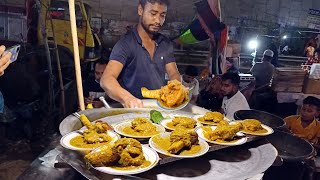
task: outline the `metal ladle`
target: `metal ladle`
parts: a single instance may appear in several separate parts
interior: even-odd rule
[[[99,100],[103,103],[105,108],[110,109],[112,108],[106,101],[104,97],[105,96],[101,96],[100,98],[99,96]]]

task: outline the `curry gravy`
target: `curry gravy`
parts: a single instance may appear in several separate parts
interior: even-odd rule
[[[149,161],[144,161],[142,165],[138,166],[128,166],[124,167],[120,166],[111,166],[111,168],[118,170],[125,170],[129,171],[130,170],[134,170],[147,167],[151,165],[151,162]]]
[[[133,130],[131,126],[126,126],[128,127],[124,127],[122,130],[125,134],[137,136],[150,136],[154,135],[159,134],[159,132],[155,130],[154,132],[154,130],[150,131],[136,131],[134,129]]]
[[[77,136],[71,139],[70,142],[71,145],[79,148],[95,148],[105,145],[110,144],[108,143],[112,140],[110,136],[110,139],[106,142],[104,142],[89,144],[84,141],[84,137],[82,135],[78,135],[80,136]]]
[[[255,131],[243,130],[243,132],[244,132],[247,133],[245,132],[252,134],[263,134],[268,132],[268,130],[264,128],[263,129]]]

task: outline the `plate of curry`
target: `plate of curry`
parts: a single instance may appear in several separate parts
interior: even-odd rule
[[[168,156],[180,158],[192,158],[201,156],[208,152],[209,148],[209,146],[207,142],[199,138],[198,137],[194,130],[185,130],[187,129],[182,130],[178,128],[174,131],[170,133],[169,132],[163,133],[156,135],[149,139],[149,143],[150,147],[159,153]]]
[[[147,171],[147,170],[151,169],[158,164],[159,160],[159,156],[154,150],[147,146],[143,146],[140,142],[135,139],[129,138],[121,138],[113,144],[106,145],[95,149],[89,153],[84,157],[85,161],[95,169],[101,172],[109,174],[118,175],[124,175],[135,174]]]
[[[243,144],[247,142],[247,138],[244,134],[240,132],[241,129],[235,125],[229,125],[225,126],[206,126],[200,127],[195,130],[199,136],[200,137],[210,143],[221,145],[225,145],[232,146],[239,145]]]
[[[193,118],[202,124],[207,125],[218,125],[222,123],[227,124],[230,120],[225,117],[224,116],[224,115],[219,112],[207,112],[206,114],[202,115],[195,115]]]
[[[178,126],[182,126],[188,129],[193,129],[202,125],[193,119],[189,117],[181,116],[174,116],[176,117],[161,120],[159,124],[165,127],[166,129],[171,130],[175,130]]]
[[[113,143],[119,139],[121,138],[118,134],[111,130],[104,132],[102,137],[97,137],[97,134],[91,135],[93,134],[87,134],[87,136],[83,136],[85,131],[75,131],[67,134],[62,137],[60,141],[60,144],[64,147],[71,150],[82,151],[91,150],[101,146]],[[99,140],[95,140],[92,138],[95,138]],[[89,136],[93,135],[92,136],[92,137]]]
[[[192,89],[189,89],[182,85],[180,81],[174,80],[170,80],[172,81],[168,81],[167,85],[161,87],[160,89],[150,90],[144,87],[141,88],[141,93],[144,98],[150,98],[157,99],[157,104],[161,109],[168,110],[179,110],[187,106],[191,98],[192,94]]]
[[[115,131],[119,134],[126,137],[136,138],[140,139],[144,139],[152,137],[152,136],[160,133],[165,132],[165,128],[160,125],[152,123],[149,119],[140,117],[132,120],[126,121],[116,125],[114,128]]]
[[[240,121],[243,125],[244,126],[244,130],[240,132],[242,132],[246,134],[254,135],[259,136],[264,136],[272,134],[275,131],[272,128],[266,125],[262,124],[259,120],[253,119],[246,119],[242,121]]]

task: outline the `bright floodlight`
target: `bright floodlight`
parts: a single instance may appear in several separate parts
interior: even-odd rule
[[[255,40],[251,40],[250,42],[249,40],[248,47],[251,49],[256,49],[258,45],[258,42]]]
[[[287,35],[285,35],[284,34],[283,39],[287,39]]]

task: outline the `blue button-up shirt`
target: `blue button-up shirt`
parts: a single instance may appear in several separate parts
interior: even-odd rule
[[[155,39],[156,46],[153,60],[144,46],[136,28],[134,28],[117,42],[112,51],[110,56],[110,60],[115,60],[123,64],[123,69],[119,76],[118,80],[120,84],[123,88],[127,90],[133,95],[138,98],[142,98],[141,91],[141,87],[145,87],[149,89],[158,89],[165,85],[165,72],[166,74],[165,65],[175,61],[173,53],[173,44],[169,39],[162,35],[158,34]]]

